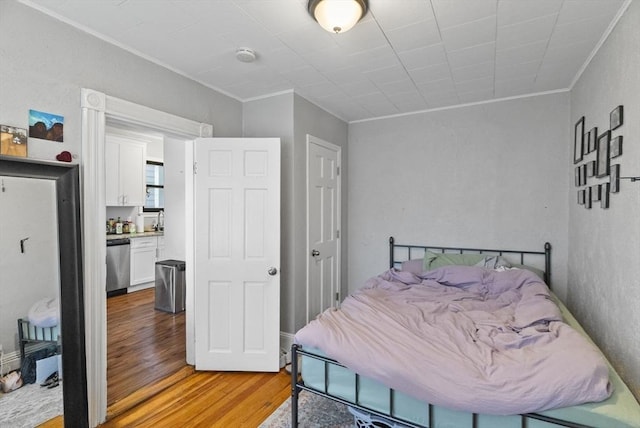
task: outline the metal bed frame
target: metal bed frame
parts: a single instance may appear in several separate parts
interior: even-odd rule
[[[33,326],[27,319],[17,319],[18,330],[18,334],[20,350],[20,362],[23,363],[27,354],[32,347],[34,351],[44,347],[52,345],[56,345],[56,353],[59,353],[59,342],[57,330],[57,326],[51,327],[41,327]]]
[[[434,426],[433,417],[433,404],[425,403],[428,408],[429,425],[419,425],[413,422],[394,416],[394,390],[389,387],[389,413],[384,413],[359,404],[359,375],[355,372],[355,399],[352,401],[333,395],[328,391],[329,371],[330,366],[347,368],[335,360],[304,350],[299,344],[293,344],[291,358],[291,427],[298,427],[298,415],[299,393],[304,390],[346,405],[387,421],[411,428],[428,428]],[[389,237],[389,267],[393,268],[410,259],[414,256],[422,258],[426,251],[445,253],[460,254],[471,253],[515,257],[519,259],[520,264],[525,264],[531,257],[535,258],[544,257],[544,282],[550,286],[551,272],[551,244],[547,242],[544,246],[544,251],[528,251],[449,247],[418,245],[396,244],[394,238]],[[320,390],[307,386],[299,373],[299,360],[301,356],[324,362],[324,390]],[[520,414],[520,427],[527,428],[530,420],[542,421],[559,427],[580,428],[596,428],[590,426],[563,420],[535,413]],[[471,428],[477,428],[479,416],[473,412],[471,419]]]

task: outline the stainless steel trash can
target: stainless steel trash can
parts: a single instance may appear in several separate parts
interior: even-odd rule
[[[167,312],[176,313],[181,312],[185,310],[185,262],[178,260],[164,260],[156,262],[155,267],[155,309]]]

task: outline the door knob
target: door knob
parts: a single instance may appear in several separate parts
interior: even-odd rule
[[[311,253],[312,256],[315,257],[320,255],[320,252],[318,250],[314,249],[313,249]]]
[[[268,270],[268,274],[271,276],[273,276],[277,274],[278,270],[274,267],[270,267]]]

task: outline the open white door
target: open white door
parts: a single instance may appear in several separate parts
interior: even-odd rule
[[[307,158],[308,163],[307,174],[307,202],[308,212],[307,229],[307,323],[313,319],[327,308],[336,307],[340,300],[340,200],[340,186],[339,173],[341,152],[338,146],[308,135],[307,140]]]
[[[195,335],[195,365],[198,370],[279,371],[280,266],[280,140],[276,138],[200,138],[195,140],[196,171],[195,176],[195,285],[194,289]]]

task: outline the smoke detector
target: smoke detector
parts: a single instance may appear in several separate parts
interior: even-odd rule
[[[252,49],[248,48],[239,48],[236,52],[236,57],[239,61],[249,63],[253,62],[256,58],[255,52]]]

